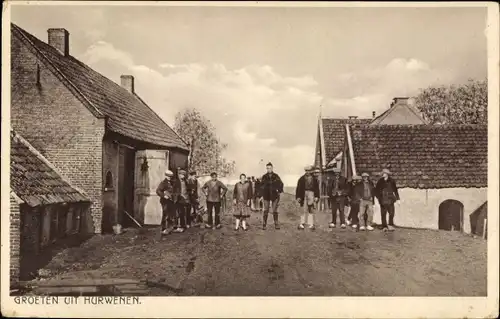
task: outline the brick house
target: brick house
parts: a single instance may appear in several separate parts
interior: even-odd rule
[[[93,204],[83,226],[88,232],[99,233],[110,230],[112,224],[131,222],[124,212],[133,212],[138,219],[144,219],[145,210],[159,211],[151,190],[162,176],[164,168],[187,167],[189,149],[187,145],[134,91],[134,78],[128,74],[121,77],[121,86],[90,68],[70,54],[69,33],[64,29],[48,29],[48,44],[42,41],[15,25],[11,23],[11,126],[47,158],[75,186],[83,190]],[[136,192],[138,188],[144,189],[142,196],[153,200],[142,200]]]
[[[346,135],[342,168],[342,174],[349,178],[356,174],[368,172],[376,183],[383,168],[389,168],[397,183],[401,199],[396,208],[395,225],[408,227],[451,230],[458,230],[471,233],[471,225],[469,216],[487,200],[488,133],[486,125],[345,125]],[[376,203],[374,221],[380,223],[380,206]]]
[[[10,142],[11,155],[10,168],[11,189],[10,198],[11,213],[10,218],[10,280],[12,284],[18,281],[21,274],[27,274],[35,270],[37,257],[42,250],[50,249],[51,245],[60,240],[81,233],[81,217],[88,214],[90,209],[90,201],[84,193],[73,186],[57,172],[56,168],[39,152],[23,138],[11,131]]]

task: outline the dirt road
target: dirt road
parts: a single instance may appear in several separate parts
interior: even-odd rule
[[[299,217],[298,209],[290,198],[285,198],[281,206],[281,231],[269,226],[267,230],[260,229],[261,217],[257,212],[251,219],[251,229],[246,232],[232,230],[232,218],[228,213],[223,219],[223,230],[211,230],[193,228],[182,234],[173,234],[159,239],[158,229],[139,230],[134,229],[117,236],[109,235],[95,236],[79,247],[68,248],[58,254],[45,268],[58,278],[123,278],[146,279],[159,284],[150,290],[149,295],[248,296],[252,295],[273,296],[476,296],[486,296],[486,241],[475,239],[459,233],[427,230],[399,229],[393,233],[384,233],[378,230],[369,233],[338,229],[330,230],[327,226],[329,216],[326,212],[319,214],[319,228],[314,231],[300,231],[296,228]]]

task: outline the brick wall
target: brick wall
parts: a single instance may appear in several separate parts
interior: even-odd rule
[[[97,119],[43,64],[38,61],[36,56],[22,43],[13,34],[11,46],[12,53],[11,92],[11,126],[26,139],[57,167],[60,172],[70,180],[73,185],[83,190],[92,201],[91,213],[82,224],[86,232],[101,233],[102,205],[102,144],[105,127],[104,119]]]
[[[11,193],[10,198],[10,261],[10,285],[15,284],[19,281],[20,269],[20,210],[20,206]]]

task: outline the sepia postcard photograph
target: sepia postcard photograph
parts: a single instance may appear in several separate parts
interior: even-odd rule
[[[235,318],[251,317],[304,318],[494,318],[498,317],[499,191],[499,5],[492,2],[289,2],[7,1],[2,10],[2,83],[1,312],[6,317]]]

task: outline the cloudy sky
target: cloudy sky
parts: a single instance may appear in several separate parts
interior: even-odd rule
[[[287,185],[294,185],[304,166],[313,163],[317,121],[321,104],[324,116],[346,117],[350,115],[370,117],[373,111],[379,113],[385,110],[394,96],[414,95],[421,88],[437,84],[461,83],[469,78],[482,79],[487,75],[486,18],[485,8],[300,8],[121,6],[17,6],[12,9],[12,21],[46,42],[48,27],[64,27],[70,32],[70,53],[117,83],[122,73],[136,76],[136,92],[171,125],[177,112],[187,107],[196,107],[214,124],[221,139],[230,145],[226,156],[237,161],[237,171],[259,176],[264,171],[263,162],[272,161]]]

